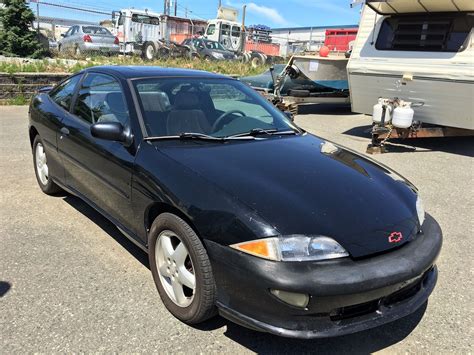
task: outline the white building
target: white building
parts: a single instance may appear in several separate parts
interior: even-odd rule
[[[294,53],[305,51],[317,51],[324,43],[326,30],[331,29],[348,29],[357,28],[359,25],[342,25],[340,26],[320,26],[300,27],[278,28],[273,28],[271,36],[274,43],[280,44],[280,55],[284,57],[288,56]]]

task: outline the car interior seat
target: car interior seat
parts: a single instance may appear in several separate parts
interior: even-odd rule
[[[202,133],[207,134],[211,132],[211,126],[200,106],[199,97],[196,92],[184,91],[180,91],[175,96],[173,108],[169,114],[167,120],[167,135],[178,135],[184,132]]]

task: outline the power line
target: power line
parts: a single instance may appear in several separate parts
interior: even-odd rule
[[[112,15],[112,12],[107,12],[98,10],[88,9],[72,6],[54,3],[47,2],[38,0],[30,0],[30,2],[39,4],[44,5],[61,8],[79,11],[97,14],[106,15]]]

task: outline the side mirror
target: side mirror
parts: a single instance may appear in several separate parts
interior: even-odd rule
[[[289,111],[285,111],[283,112],[285,115],[290,121],[294,121],[294,115]]]
[[[61,33],[60,36],[61,37],[63,38],[67,36],[66,35],[65,33]]]
[[[99,122],[92,125],[90,129],[92,136],[98,138],[106,140],[122,142],[126,146],[130,146],[133,140],[133,136],[128,128],[124,128],[121,123],[117,122]]]

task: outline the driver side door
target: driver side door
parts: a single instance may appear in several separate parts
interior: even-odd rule
[[[120,142],[106,140],[93,137],[91,133],[91,125],[98,122],[119,122],[125,127],[130,126],[129,112],[127,107],[123,90],[118,80],[111,76],[100,73],[90,72],[83,78],[73,104],[70,117],[63,120],[58,145],[63,157],[66,175],[66,182],[68,186],[91,204],[120,223],[124,227],[133,233],[132,225],[131,190],[131,181],[135,152],[133,147],[127,147]]]

